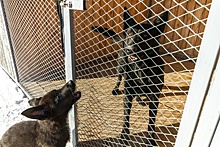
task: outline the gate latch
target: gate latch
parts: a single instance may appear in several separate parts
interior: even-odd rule
[[[74,10],[86,10],[86,0],[61,0],[60,2],[60,6],[63,8],[68,8]]]

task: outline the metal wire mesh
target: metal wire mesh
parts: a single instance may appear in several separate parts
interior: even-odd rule
[[[12,60],[10,54],[10,50],[8,42],[8,39],[6,35],[7,35],[4,23],[4,20],[3,15],[4,15],[1,9],[0,10],[0,35],[1,33],[0,38],[0,64],[9,75],[13,78],[15,78],[14,71],[13,73]]]
[[[120,48],[118,44],[103,36],[103,35],[92,30],[92,26],[101,26],[113,30],[123,36],[123,7],[126,6],[134,19],[140,23],[150,23],[160,14],[165,10],[169,11],[167,24],[159,40],[160,51],[156,54],[164,60],[164,84],[159,100],[159,106],[156,118],[156,133],[154,136],[158,146],[174,146],[176,138],[193,72],[202,39],[207,18],[211,4],[211,0],[173,0],[169,1],[159,0],[152,0],[152,5],[150,0],[128,0],[124,1],[120,0],[111,1],[103,0],[90,0],[86,2],[87,11],[74,11],[74,36],[76,64],[77,85],[77,89],[81,91],[83,95],[77,107],[78,119],[79,141],[81,146],[120,146],[124,145],[124,139],[120,138],[123,122],[123,101],[124,95],[113,96],[111,92],[114,87],[117,80],[117,59]],[[19,81],[30,94],[34,97],[42,96],[45,92],[58,87],[64,83],[64,76],[65,78],[63,51],[61,45],[61,39],[59,19],[56,10],[55,1],[50,0],[46,1],[41,0],[33,1],[19,0],[3,0],[4,8],[6,15],[16,62],[18,70]],[[149,122],[148,105],[142,106],[133,100],[130,117],[130,132],[128,144],[131,146],[144,146],[148,138],[148,124]],[[0,49],[1,64],[7,60]],[[142,97],[143,101],[149,102],[145,97]],[[119,88],[123,91],[123,82]],[[151,9],[152,16],[148,14]]]
[[[160,51],[156,55],[163,58],[164,64],[164,84],[159,100],[159,106],[156,118],[156,133],[154,136],[158,146],[174,146],[185,103],[193,72],[202,39],[205,26],[211,3],[211,0],[200,0],[196,1],[188,0],[183,0],[161,1],[153,0],[150,6],[150,1],[146,0],[141,1],[137,0],[116,1],[94,0],[86,1],[87,11],[74,11],[74,25],[76,61],[76,69],[78,90],[82,91],[83,96],[77,107],[78,119],[79,141],[81,146],[120,146],[124,145],[124,139],[120,138],[120,134],[123,126],[123,101],[124,95],[113,96],[111,93],[117,80],[117,57],[120,49],[119,45],[103,35],[92,30],[92,26],[101,26],[113,30],[118,34],[123,35],[123,7],[126,6],[131,14],[138,23],[149,23],[165,10],[169,11],[169,17],[164,31],[159,40]],[[132,146],[144,146],[149,138],[148,125],[149,120],[148,105],[144,106],[140,105],[133,100],[130,117],[130,133],[127,145]],[[149,9],[153,15],[148,19]],[[123,84],[121,84],[120,89],[123,90]],[[148,101],[145,97],[142,97],[143,100]]]
[[[41,0],[33,1],[19,0],[21,1],[11,0],[3,0],[4,8],[6,15],[9,30],[12,41],[12,44],[18,72],[19,81],[26,90],[34,97],[42,96],[45,92],[55,88],[59,87],[60,84],[64,83],[65,76],[64,65],[64,55],[61,44],[61,40],[60,25],[59,18],[57,13],[56,2],[52,0],[46,1]]]

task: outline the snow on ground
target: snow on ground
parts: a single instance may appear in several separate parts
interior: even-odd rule
[[[27,120],[29,119],[25,117],[20,114],[22,111],[31,106],[28,105],[28,99],[24,93],[22,91],[9,76],[5,73],[1,67],[0,68],[0,138],[7,129],[14,124],[23,120]]]

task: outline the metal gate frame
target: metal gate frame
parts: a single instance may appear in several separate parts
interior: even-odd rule
[[[177,138],[175,146],[178,147],[186,147],[193,146],[191,147],[205,146],[219,146],[219,140],[217,145],[217,140],[220,136],[218,131],[215,130],[220,128],[219,122],[220,110],[220,101],[219,97],[220,93],[219,89],[220,73],[220,63],[219,58],[220,44],[220,40],[219,36],[220,32],[220,21],[219,17],[220,11],[219,7],[220,5],[220,0],[213,0],[211,6],[201,46],[194,72],[194,73],[186,102]]]
[[[63,32],[63,36],[65,55],[65,67],[66,77],[66,81],[73,80],[74,82],[76,81],[75,72],[75,62],[74,55],[75,55],[74,51],[73,26],[72,11],[67,8],[62,8],[62,13],[63,27],[64,25]],[[69,113],[69,121],[71,137],[71,141],[70,141],[74,147],[78,145],[78,135],[77,126],[76,109],[76,105],[75,103]]]

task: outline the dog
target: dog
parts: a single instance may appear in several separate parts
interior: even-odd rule
[[[130,134],[129,127],[129,119],[132,105],[132,101],[135,96],[138,100],[136,101],[142,101],[140,97],[144,96],[148,99],[149,105],[149,121],[148,128],[149,136],[147,145],[148,144],[153,146],[157,144],[154,139],[155,129],[155,123],[156,117],[159,101],[158,99],[161,93],[164,81],[164,64],[163,60],[159,55],[159,45],[160,47],[159,39],[165,28],[166,24],[168,20],[168,11],[164,12],[156,18],[150,23],[146,24],[136,22],[136,21],[130,14],[126,7],[124,7],[123,22],[124,23],[123,36],[120,35],[114,31],[100,26],[93,26],[92,29],[97,32],[98,32],[111,39],[118,44],[121,48],[119,52],[118,63],[118,80],[115,87],[112,92],[113,96],[119,93],[118,89],[123,75],[124,77],[124,90],[125,96],[123,100],[124,102],[124,112],[123,127],[121,137],[127,139],[129,138],[128,134]]]
[[[57,90],[53,90],[49,92],[40,98],[31,100],[31,101],[35,101],[34,106],[23,111],[21,114],[27,117],[32,119],[36,119],[38,121],[23,121],[12,126],[4,133],[0,141],[0,147],[59,147],[64,147],[69,139],[69,131],[67,123],[67,117],[68,113],[72,106],[76,101],[80,99],[81,95],[80,91],[75,92],[75,83],[71,80],[65,84],[61,89]]]

